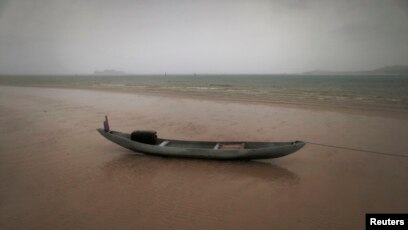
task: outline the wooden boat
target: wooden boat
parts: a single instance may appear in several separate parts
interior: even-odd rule
[[[104,124],[105,128],[96,129],[100,134],[109,140],[121,146],[133,151],[151,155],[167,157],[176,157],[195,158],[221,160],[243,160],[264,159],[281,157],[295,152],[303,147],[305,143],[301,141],[285,142],[222,142],[200,141],[193,141],[177,140],[157,138],[155,131],[138,131],[138,133],[143,135],[145,133],[149,137],[153,137],[154,141],[146,141],[146,137],[142,142],[136,140],[132,140],[134,133],[130,134],[116,131],[111,131],[106,119]]]

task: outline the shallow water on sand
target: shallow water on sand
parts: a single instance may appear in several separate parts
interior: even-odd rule
[[[130,131],[137,128],[158,130],[160,136],[181,139],[208,140],[233,140],[274,141],[298,139],[379,151],[406,154],[407,144],[408,120],[305,109],[211,101],[77,90],[0,86],[0,214],[0,227],[6,229],[36,228],[47,229],[64,228],[71,229],[130,228],[161,229],[165,228],[182,229],[294,229],[352,229],[364,227],[365,212],[408,212],[408,159],[369,154],[361,152],[306,145],[301,151],[283,158],[264,161],[240,162],[225,162],[151,157],[131,152],[109,142],[98,134],[95,129],[101,126],[104,115],[108,113],[113,130]]]
[[[243,101],[249,101],[292,104],[323,105],[357,108],[368,108],[380,110],[388,109],[401,110],[408,110],[408,77],[397,75],[357,75],[353,76],[347,75],[320,76],[308,75],[181,75],[156,76],[152,75],[145,76],[141,75],[133,76],[96,76],[90,75],[86,76],[0,76],[0,84],[42,86],[85,87],[111,89],[133,92],[146,92],[150,93],[167,92],[193,96],[231,99]]]

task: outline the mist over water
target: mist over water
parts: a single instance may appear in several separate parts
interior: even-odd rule
[[[408,6],[405,0],[347,0],[343,1],[327,0],[273,0],[237,1],[227,0],[189,1],[177,0],[173,1],[109,0],[70,1],[56,0],[1,0],[0,5],[0,74],[89,74],[96,70],[113,69],[136,74],[154,74],[167,72],[180,73],[296,73],[318,69],[352,71],[373,69],[389,65],[408,65]]]

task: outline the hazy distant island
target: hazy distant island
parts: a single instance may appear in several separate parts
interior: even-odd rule
[[[320,70],[315,70],[303,72],[299,73],[302,75],[408,75],[408,65],[392,65],[390,66],[386,66],[379,68],[371,70],[353,71],[340,71]],[[98,70],[94,71],[93,75],[104,75],[108,76],[117,75],[128,75],[129,73],[113,69],[107,69],[105,70],[100,71]]]
[[[408,75],[408,65],[393,65],[391,66],[387,66],[379,68],[373,70],[355,71],[336,71],[320,70],[316,70],[304,72],[301,74],[308,75]]]
[[[97,71],[99,70],[93,72],[95,73],[93,74],[98,75],[122,75],[126,74],[125,72],[112,69],[106,69],[108,70]]]

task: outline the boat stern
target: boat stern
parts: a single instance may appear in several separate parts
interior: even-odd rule
[[[106,133],[106,131],[102,128],[97,128],[96,130],[102,135]]]
[[[108,139],[110,139],[109,137],[111,136],[111,132],[109,130],[108,132],[103,129],[105,128],[97,128],[96,130],[104,137]]]

